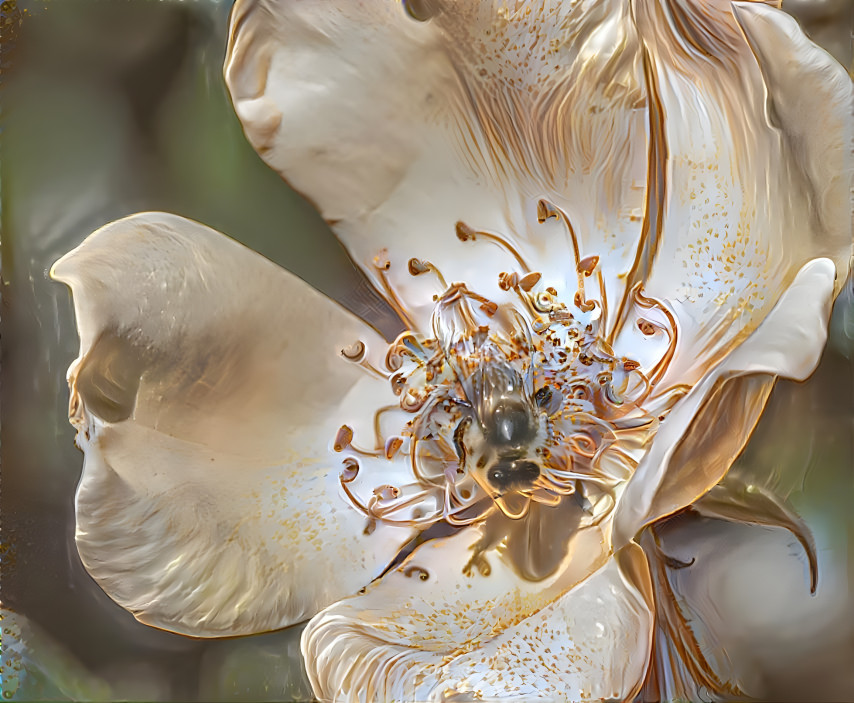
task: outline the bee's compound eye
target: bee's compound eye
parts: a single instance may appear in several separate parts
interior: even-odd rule
[[[532,483],[540,476],[540,468],[536,463],[529,461],[522,460],[513,462],[513,468],[514,476],[518,482],[527,484],[528,483]]]
[[[513,460],[501,459],[487,471],[487,479],[496,489],[502,492],[513,489],[525,489],[530,487],[540,474],[540,469],[536,463],[525,460]]]
[[[489,471],[487,475],[489,481],[497,488],[504,488],[509,481],[510,473],[510,464],[499,463],[493,466]]]

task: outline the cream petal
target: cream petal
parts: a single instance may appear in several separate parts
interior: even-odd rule
[[[647,665],[652,631],[652,593],[646,561],[637,545],[630,545],[615,559],[607,559],[603,536],[598,529],[583,531],[562,570],[541,582],[521,580],[496,550],[485,553],[474,568],[466,570],[481,531],[469,527],[451,538],[426,542],[398,568],[370,586],[364,594],[341,601],[316,616],[304,630],[302,648],[312,686],[320,699],[340,701],[442,700],[455,695],[459,698],[546,698],[550,700],[630,699],[639,687]]]
[[[339,484],[341,464],[330,447],[341,424],[373,438],[373,409],[395,399],[387,383],[341,357],[340,350],[358,340],[381,353],[385,345],[374,331],[292,275],[230,239],[198,223],[164,213],[142,213],[103,227],[55,264],[51,275],[71,287],[81,339],[80,355],[70,368],[71,414],[86,459],[76,500],[78,548],[85,566],[107,593],[142,621],[166,629],[201,636],[236,635],[282,627],[304,619],[336,599],[354,592],[377,575],[412,534],[409,528],[381,526],[364,535],[367,519],[346,500]],[[389,483],[406,480],[406,466],[381,460]]]
[[[850,251],[852,238],[851,201],[851,179],[854,172],[854,84],[845,69],[823,49],[807,39],[794,17],[760,3],[733,2],[733,12],[755,55],[767,87],[766,112],[770,123],[780,131],[794,163],[793,169],[807,186],[816,221],[812,229],[818,241],[816,254],[836,259],[839,272],[837,291],[845,279],[845,251]]]
[[[524,268],[511,251],[488,240],[460,243],[454,234],[457,221],[504,238],[531,268],[544,273],[544,284],[575,291],[575,250],[564,225],[537,222],[537,203],[542,197],[566,211],[578,240],[580,258],[599,255],[612,301],[622,295],[624,276],[634,258],[645,197],[647,123],[633,27],[626,3],[610,0],[595,10],[557,1],[519,3],[511,12],[503,2],[442,2],[440,12],[428,22],[415,21],[398,1],[382,0],[365,5],[348,2],[242,0],[235,4],[225,74],[238,113],[251,143],[274,169],[314,202],[353,255],[382,290],[388,281],[407,309],[412,324],[426,331],[433,295],[445,287],[434,275],[409,276],[407,262],[412,258],[434,262],[448,283],[461,280],[499,302],[498,273]],[[373,259],[385,249],[390,269],[376,270]]]
[[[803,381],[815,368],[825,344],[831,304],[833,299],[836,268],[832,260],[815,259],[804,266],[770,313],[747,339],[700,381],[673,409],[662,424],[649,451],[643,458],[618,501],[614,521],[614,545],[618,547],[630,541],[645,525],[687,506],[711,489],[725,474],[747,441],[763,409],[776,376]]]
[[[639,0],[631,6],[614,0],[595,4],[544,2],[444,2],[411,10],[392,0],[370,4],[241,0],[234,11],[225,76],[248,136],[267,162],[315,202],[353,254],[382,289],[389,283],[407,309],[409,324],[425,329],[432,295],[443,286],[435,276],[409,277],[406,263],[411,257],[434,262],[449,281],[465,281],[497,299],[496,274],[520,266],[513,256],[489,242],[460,246],[452,234],[457,220],[504,237],[552,286],[571,290],[575,255],[565,227],[536,224],[536,202],[543,197],[564,210],[578,241],[580,257],[599,255],[609,301],[621,301],[635,283],[645,283],[647,294],[670,302],[683,326],[678,356],[669,373],[674,382],[693,382],[732,345],[742,341],[776,302],[775,289],[786,287],[805,260],[827,255],[844,270],[851,250],[846,194],[851,85],[843,69],[810,44],[784,15],[757,3],[745,4],[737,22],[729,0]],[[823,130],[809,129],[801,115],[823,113]],[[793,102],[787,95],[803,84],[816,85]],[[779,44],[788,58],[786,71],[776,70]],[[379,271],[372,262],[380,251],[391,268]]]
[[[851,173],[852,83],[842,67],[805,38],[792,18],[759,2],[732,3],[727,0],[643,0],[635,3],[638,30],[648,53],[652,105],[662,112],[662,136],[668,157],[653,230],[647,245],[658,250],[643,292],[668,303],[680,322],[680,339],[675,360],[666,377],[670,383],[692,383],[759,324],[806,261],[823,255],[835,260],[840,282],[845,278],[851,253],[850,177]]]

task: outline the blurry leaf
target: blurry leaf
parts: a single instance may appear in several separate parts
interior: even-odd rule
[[[746,484],[735,478],[728,478],[716,486],[691,507],[705,517],[743,523],[784,528],[793,534],[803,547],[808,559],[810,574],[810,592],[815,593],[817,585],[818,571],[816,550],[812,533],[806,524],[784,500],[758,485]]]
[[[279,632],[212,643],[202,662],[199,685],[199,700],[212,701],[312,701],[313,697],[307,677],[302,666],[299,644],[302,626],[296,626]]]
[[[0,625],[3,629],[0,644],[0,673],[3,699],[16,701],[53,700],[73,700],[106,701],[113,699],[112,691],[107,683],[86,671],[82,664],[64,650],[24,616],[4,609],[0,611]]]

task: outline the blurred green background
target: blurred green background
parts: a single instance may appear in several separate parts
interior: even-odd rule
[[[0,168],[2,244],[2,408],[1,579],[3,697],[21,700],[299,700],[311,698],[299,658],[299,627],[265,636],[215,641],[195,640],[144,627],[106,597],[82,569],[73,544],[73,496],[82,461],[67,421],[66,369],[78,350],[68,290],[46,277],[51,263],[104,223],[143,209],[169,210],[198,220],[229,234],[296,273],[390,333],[397,325],[313,210],[265,167],[247,144],[233,114],[221,77],[229,1],[166,2],[151,0],[60,0],[33,2],[0,2]],[[854,700],[854,607],[851,594],[854,493],[854,303],[849,288],[835,311],[832,338],[819,371],[807,384],[780,384],[756,436],[740,461],[742,470],[757,474],[771,472],[816,533],[823,576],[818,595],[791,616],[792,628],[807,620],[820,628],[807,639],[768,636],[787,643],[751,665],[765,667],[762,692],[770,700]],[[847,0],[790,0],[785,6],[845,65],[851,68],[854,4]],[[783,598],[783,613],[802,606]]]

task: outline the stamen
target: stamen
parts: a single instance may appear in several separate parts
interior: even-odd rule
[[[422,260],[415,258],[411,258],[408,263],[408,268],[410,275],[415,276],[421,275],[425,273],[431,272],[435,274],[443,290],[447,290],[448,286],[444,277],[438,269],[431,262]]]
[[[388,517],[388,515],[398,511],[414,503],[422,501],[426,496],[425,492],[417,494],[408,500],[406,505],[396,505],[389,507],[377,507],[377,497],[373,495],[367,506],[363,504],[353,492],[349,485],[355,479],[355,475],[350,476],[342,472],[339,482],[353,506],[367,517],[371,521],[366,529],[366,535],[371,533],[367,531],[372,522],[378,521],[390,526],[421,527],[428,527],[442,518],[442,512],[435,512],[430,516],[401,520]]]
[[[343,462],[344,468],[341,475],[342,480],[348,483],[352,482],[358,475],[360,467],[358,462],[359,461],[352,457],[346,457]]]
[[[499,288],[514,291],[523,305],[505,305],[495,321],[484,319],[498,314],[499,305],[461,283],[452,283],[436,300],[432,339],[407,331],[390,344],[384,361],[388,377],[400,405],[383,407],[374,414],[375,453],[354,447],[351,427],[343,426],[336,437],[335,449],[391,461],[402,455],[407,456],[414,483],[399,487],[379,484],[365,505],[352,495],[353,504],[372,521],[395,525],[429,525],[440,520],[454,527],[476,523],[499,511],[511,520],[525,517],[532,503],[555,506],[574,494],[584,507],[586,524],[596,524],[614,509],[616,486],[635,470],[631,458],[616,448],[622,440],[638,442],[655,429],[656,419],[642,405],[653,387],[636,360],[616,357],[610,343],[600,335],[609,323],[605,282],[598,255],[580,256],[577,236],[564,213],[542,200],[537,210],[540,221],[552,217],[562,219],[575,254],[578,288],[569,307],[553,286],[533,292],[543,276],[530,270],[514,248],[501,238],[457,222],[456,233],[463,242],[486,238],[514,255],[523,270],[499,274]],[[470,434],[474,418],[491,406],[485,396],[493,391],[470,380],[477,371],[510,363],[521,380],[538,429],[519,446],[521,460],[536,462],[540,469],[529,488],[499,495],[482,474],[490,458],[485,455],[472,467],[470,439],[487,430],[481,421]],[[666,322],[657,313],[638,325],[652,335],[662,328],[669,333],[669,350],[675,346],[675,319],[662,304],[633,290],[639,309],[660,308]],[[399,407],[414,416],[385,440],[380,414]],[[430,262],[412,258],[407,265],[413,276],[433,272],[444,287],[446,281]],[[367,354],[362,341],[341,351],[351,361],[362,364]],[[341,476],[346,494],[359,469],[355,458]],[[657,416],[663,417],[669,409],[669,394],[655,395]],[[586,299],[585,280],[596,275],[598,299]],[[374,260],[382,280],[390,265],[385,250]],[[671,359],[666,354],[652,370],[659,378]],[[399,303],[387,285],[391,302]]]
[[[373,496],[382,501],[390,501],[400,497],[400,489],[394,486],[388,484],[384,484],[373,489]]]
[[[561,209],[545,200],[541,199],[538,203],[537,207],[538,213],[538,220],[540,224],[544,223],[546,220],[554,218],[564,223],[571,240],[575,262],[581,262],[580,251],[577,236],[567,215]]]
[[[406,386],[406,377],[401,373],[397,373],[392,376],[391,381],[392,390],[395,396],[400,396],[405,388]]]
[[[474,292],[466,290],[467,295],[481,303],[481,308],[486,314],[490,316],[494,315],[498,308],[496,303]]]
[[[394,436],[385,441],[384,452],[386,459],[392,460],[401,448],[403,444],[403,439],[400,437]]]
[[[678,341],[678,324],[674,316],[661,301],[644,295],[641,291],[643,287],[639,284],[633,289],[633,297],[636,305],[643,309],[658,309],[668,320],[669,329],[663,328],[668,335],[668,346],[661,358],[648,373],[650,385],[655,386],[664,376],[675,354]],[[654,326],[648,321],[639,319],[638,326],[643,320],[647,325]],[[642,327],[641,332],[647,333]]]
[[[442,488],[447,484],[443,477],[436,478],[426,475],[421,468],[420,464],[421,456],[419,448],[419,439],[415,437],[411,438],[409,454],[411,467],[413,474],[418,482],[424,484],[431,485],[438,488]]]
[[[382,448],[387,445],[386,441],[383,437],[381,427],[381,416],[390,411],[396,410],[400,407],[397,405],[388,405],[380,407],[374,414],[373,423],[375,437],[375,445],[377,449]]]
[[[416,396],[409,390],[401,395],[400,406],[405,412],[416,413],[421,409],[430,398],[428,392],[426,392],[420,397]]]
[[[585,300],[583,285],[582,289],[575,293],[574,299],[574,303],[577,308],[583,312],[589,312],[595,309],[596,305],[595,301]]]
[[[397,371],[403,366],[403,357],[409,358],[416,362],[420,367],[430,363],[431,358],[419,339],[415,334],[410,331],[405,331],[398,336],[389,346],[386,356],[385,363],[386,367],[391,371]],[[433,354],[433,358],[436,358],[436,354]]]
[[[542,291],[533,296],[533,305],[537,312],[544,313],[551,312],[554,306],[554,297],[547,291]]]
[[[366,350],[366,345],[360,340],[357,341],[341,350],[340,353],[348,362],[357,364],[367,371],[372,375],[387,381],[389,375],[378,369],[367,359]]]
[[[521,255],[508,241],[497,235],[486,232],[473,229],[473,228],[461,221],[456,222],[456,235],[459,240],[463,242],[474,241],[479,237],[494,242],[504,249],[514,257],[526,274],[532,270]]]
[[[549,219],[556,219],[560,220],[561,215],[561,211],[546,200],[542,199],[537,202],[537,215],[538,221],[541,225]]]
[[[381,284],[387,295],[387,299],[389,303],[405,324],[410,330],[417,329],[401,300],[398,297],[388,280],[386,272],[390,269],[391,263],[388,257],[388,253],[386,249],[382,249],[374,259],[373,263],[380,279]]]
[[[333,445],[333,450],[339,453],[347,449],[364,456],[375,457],[381,455],[381,450],[377,451],[370,451],[362,449],[353,444],[353,429],[347,425],[342,425],[337,432]]]
[[[405,509],[422,502],[434,492],[429,490],[422,490],[402,500],[398,501],[400,490],[392,486],[381,486],[382,493],[378,495],[375,488],[374,495],[369,499],[367,510],[370,516],[386,524],[404,524],[413,526],[424,524],[431,525],[441,518],[442,511],[435,511],[431,516],[401,520],[388,517]]]
[[[596,271],[599,285],[600,301],[602,313],[599,321],[600,329],[607,329],[608,325],[608,308],[607,293],[602,270],[601,268]]]

